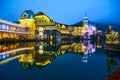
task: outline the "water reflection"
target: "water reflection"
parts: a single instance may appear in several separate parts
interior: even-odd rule
[[[115,53],[105,53],[107,57],[106,59],[106,63],[108,68],[107,72],[110,73],[112,72],[112,69],[119,67],[119,65],[120,55]]]
[[[110,54],[106,53],[107,57],[106,60],[107,68],[107,72],[109,73],[109,77],[108,75],[107,80],[119,80],[120,78],[120,55],[113,53]]]
[[[20,43],[4,45],[0,45],[0,64],[6,63],[14,59],[19,58],[19,62],[20,62],[24,69],[30,69],[34,67],[32,66],[36,66],[40,68],[45,66],[51,63],[52,61],[53,60],[58,56],[66,54],[78,54],[82,56],[82,62],[86,63],[88,62],[88,58],[92,56],[95,53],[96,49],[96,44],[91,44],[90,41],[85,41],[81,42],[65,44],[65,41],[64,44],[54,44],[52,42],[46,43],[47,42],[33,43]]]
[[[106,61],[108,67],[107,72],[110,73],[112,69],[116,67],[118,65],[116,60],[112,57],[108,57]]]
[[[35,47],[30,46],[30,44],[18,43],[14,44],[6,44],[0,45],[0,53],[1,51],[0,56],[0,64],[3,64],[8,62],[14,59],[18,58],[22,55],[24,54],[22,53],[27,53],[28,50],[31,50]]]
[[[86,41],[74,42],[63,41],[62,43],[54,44],[54,42],[47,42],[31,43],[24,43],[8,44],[4,44],[0,45],[0,65],[3,65],[15,59],[17,59],[20,64],[21,67],[26,70],[33,69],[35,67],[37,67],[39,69],[43,68],[50,64],[59,56],[67,54],[76,54],[82,57],[81,60],[83,64],[86,63],[87,63],[92,59],[91,57],[95,56],[98,49],[103,47],[103,43],[97,42]],[[119,69],[120,64],[120,56],[118,55],[112,55],[106,54],[106,64],[107,68],[106,70],[109,75],[111,75],[115,70]],[[108,75],[107,77],[109,77]]]

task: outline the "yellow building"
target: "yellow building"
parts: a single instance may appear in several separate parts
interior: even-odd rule
[[[55,25],[55,22],[42,12],[38,12],[40,13],[35,14],[36,26],[38,27],[51,26]]]
[[[85,14],[83,18],[83,21],[82,26],[74,26],[74,36],[84,36],[85,32],[86,33],[88,22],[88,18],[86,14]]]
[[[27,10],[23,12],[19,20],[20,21],[20,25],[25,26],[26,30],[29,31],[33,32],[33,34],[29,34],[28,37],[28,39],[34,39],[35,37],[36,24],[35,23],[34,13],[30,10]]]
[[[70,34],[70,32],[66,26],[65,25],[61,25],[60,32],[63,34]]]
[[[20,25],[18,24],[2,21],[2,24],[0,21],[1,25],[0,23],[0,28],[2,28],[2,30],[0,32],[0,39],[9,38],[22,39],[20,38],[29,39],[33,40],[31,39],[46,40],[44,39],[52,41],[54,40],[52,39],[57,40],[61,41],[59,40],[64,39],[66,40],[67,38],[68,40],[76,36],[78,37],[81,36],[83,37],[84,35],[86,39],[87,36],[89,36],[93,35],[93,32],[96,33],[96,29],[93,25],[89,25],[88,23],[88,21],[89,23],[88,18],[86,14],[85,15],[83,18],[83,22],[82,26],[70,26],[58,23],[53,21],[52,19],[42,12],[38,12],[37,14],[34,14],[33,11],[29,10],[25,10],[22,14],[19,19]]]
[[[57,26],[56,27],[56,23],[50,18],[45,14],[42,12],[37,12],[39,13],[35,14],[36,25],[36,29],[37,33],[36,34],[38,39],[43,40],[50,40],[51,41],[56,40],[60,40],[60,32]]]
[[[74,36],[83,36],[85,32],[84,27],[80,26],[75,26],[74,29]]]

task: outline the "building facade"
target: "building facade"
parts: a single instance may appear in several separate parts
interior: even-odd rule
[[[37,14],[34,14],[34,12],[30,10],[25,10],[21,15],[19,19],[19,23],[21,24],[12,23],[14,22],[9,22],[4,20],[0,20],[0,39],[9,39],[7,38],[11,39],[15,38],[16,39],[30,39],[47,40],[52,41],[56,40],[61,41],[61,39],[64,40],[69,39],[73,39],[71,38],[78,36],[76,37],[80,37],[84,39],[91,39],[92,34],[93,35],[95,36],[97,32],[95,31],[97,30],[95,25],[91,23],[88,19],[87,15],[85,14],[83,18],[83,24],[79,26],[71,26],[58,23],[52,20],[52,19],[42,12],[38,12]]]
[[[74,34],[72,35],[77,36],[79,36],[83,38],[84,39],[91,39],[91,36],[96,36],[97,32],[96,33],[97,29],[96,26],[94,24],[90,22],[89,21],[86,13],[83,18],[83,25],[81,26],[74,26]]]
[[[4,40],[17,39],[29,39],[28,35],[30,35],[34,34],[34,33],[28,30],[26,30],[26,27],[15,23],[4,20],[0,19],[0,40]]]

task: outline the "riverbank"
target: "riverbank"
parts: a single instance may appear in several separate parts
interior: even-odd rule
[[[112,55],[112,53],[116,54],[120,54],[120,43],[118,44],[105,44],[104,47],[104,52],[107,53],[111,53]]]

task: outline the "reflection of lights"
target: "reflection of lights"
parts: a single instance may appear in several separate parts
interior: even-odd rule
[[[93,54],[96,50],[96,46],[92,44],[91,45],[88,41],[87,43],[88,44],[84,46],[84,47],[86,51],[84,51],[84,56],[82,58],[82,62],[87,63],[89,61],[87,60],[90,55],[91,58],[92,55],[90,54]],[[85,41],[84,43],[86,43]],[[83,47],[83,46],[82,45],[82,47]]]
[[[36,62],[35,64],[37,65],[44,66],[52,62],[49,60],[44,61],[46,62]]]
[[[24,50],[30,50],[35,48],[33,47],[28,47],[24,48],[21,48],[8,51],[0,53],[0,55],[7,54],[7,53],[11,53]]]
[[[42,43],[44,42],[40,42],[40,45],[44,44]],[[38,45],[39,45],[39,44],[38,43]]]
[[[43,45],[39,45],[39,54],[43,54],[44,50],[43,52]]]
[[[9,53],[8,52],[7,57],[9,57]]]
[[[4,55],[3,54],[2,59],[5,59],[6,57],[6,55]]]
[[[6,63],[14,59],[19,58],[21,55],[15,56],[16,57],[9,58],[0,62],[0,64],[3,64]],[[22,54],[23,55],[23,54]]]
[[[88,53],[88,49],[85,53],[84,51],[84,55],[87,55]]]
[[[82,62],[87,63],[89,61],[87,60],[82,60]]]
[[[82,57],[82,62],[87,63],[88,62],[87,58],[88,60],[88,55]]]
[[[18,51],[26,50],[30,50],[34,48],[35,47],[28,47],[26,48],[22,48],[13,50],[0,53],[0,56],[2,61],[0,63],[1,64],[5,63],[17,57],[16,55],[14,58],[15,53],[14,55],[14,51],[16,53]]]
[[[88,56],[83,56],[82,58],[84,59],[88,59]]]
[[[70,48],[68,50],[69,52],[72,51]]]
[[[57,52],[58,56],[60,54],[60,50],[58,50]]]
[[[43,49],[43,46],[41,45],[40,44],[39,49]]]
[[[102,48],[102,45],[97,45],[97,48]]]
[[[44,51],[43,50],[39,50],[39,54],[43,54]]]
[[[61,53],[64,54],[65,54],[65,50],[62,50]]]
[[[0,59],[3,60],[9,58],[9,53],[1,55],[0,54]]]
[[[91,57],[93,55],[90,54],[89,56]]]
[[[96,50],[97,49],[92,48],[92,52],[93,54]]]
[[[21,55],[19,59],[19,62],[25,62],[32,63],[34,60],[32,54],[23,54],[25,55]]]
[[[0,56],[0,60],[2,60],[2,56]]]
[[[50,45],[53,45],[53,43],[54,42],[50,41]]]

